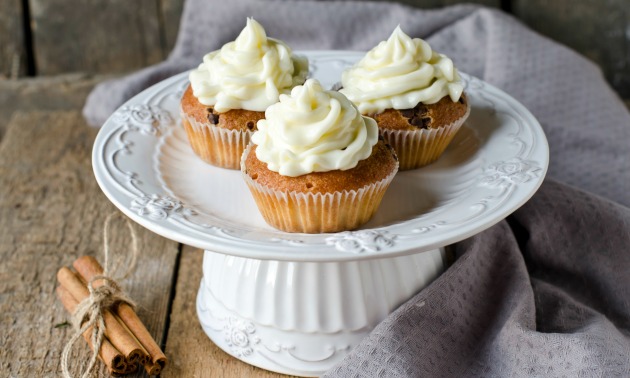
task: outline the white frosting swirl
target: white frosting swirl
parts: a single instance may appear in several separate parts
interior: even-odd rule
[[[201,65],[189,75],[193,93],[202,104],[212,106],[218,112],[225,112],[231,109],[242,109],[254,111],[263,111],[270,105],[278,101],[279,94],[290,92],[291,88],[304,82],[308,72],[308,61],[305,57],[293,56],[290,48],[284,42],[267,37],[264,28],[252,18],[247,18],[247,24],[235,41],[225,44],[221,49],[206,54]]]
[[[463,91],[463,85],[457,70],[454,66],[452,60],[442,54],[436,53],[424,40],[417,38],[412,39],[401,30],[398,25],[387,41],[383,41],[367,53],[365,57],[352,67],[344,71],[342,75],[342,83],[343,87],[340,91],[356,104],[362,114],[376,114],[390,108],[397,109],[407,109],[415,107],[419,103],[432,104],[449,94],[452,101],[457,102]]]
[[[340,92],[324,90],[318,80],[310,79],[302,86],[297,86],[291,91],[291,95],[280,95],[280,101],[267,109],[265,119],[258,121],[258,130],[252,137],[252,141],[257,144],[256,155],[258,159],[266,163],[269,169],[282,175],[294,177],[313,172],[322,172],[334,170],[347,170],[355,167],[359,161],[371,156],[372,148],[378,141],[378,127],[373,119],[361,116],[357,108]]]

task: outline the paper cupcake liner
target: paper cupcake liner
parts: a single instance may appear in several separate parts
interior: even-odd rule
[[[356,190],[346,190],[327,193],[316,193],[278,190],[260,184],[250,177],[245,171],[245,160],[251,148],[251,144],[242,155],[241,170],[245,180],[265,221],[270,225],[276,228],[287,232],[320,233],[336,232],[355,229],[368,221],[374,214],[378,208],[385,192],[398,170],[398,166],[385,178]]]
[[[385,141],[393,147],[398,157],[400,166],[400,170],[406,170],[418,168],[430,164],[439,158],[460,128],[468,117],[470,112],[470,105],[468,104],[466,112],[461,118],[448,125],[433,129],[405,130],[395,130],[378,127]]]
[[[188,137],[191,146],[196,155],[206,162],[213,165],[225,168],[234,169],[239,169],[241,155],[248,144],[253,133],[251,130],[232,130],[223,128],[207,123],[201,123],[182,112],[182,121]]]

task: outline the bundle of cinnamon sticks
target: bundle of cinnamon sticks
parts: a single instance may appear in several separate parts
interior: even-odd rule
[[[111,374],[116,375],[128,374],[136,371],[139,365],[143,366],[149,375],[158,375],[165,366],[167,359],[146,328],[140,320],[131,306],[125,303],[121,303],[112,309],[105,310],[103,316],[105,327],[105,335],[98,356],[106,365]],[[57,278],[60,285],[57,289],[57,294],[64,307],[70,314],[74,314],[78,304],[89,296],[87,284],[93,277],[103,274],[103,269],[95,258],[88,256],[83,256],[74,261],[73,266],[76,272],[64,266],[57,272]],[[92,328],[85,330],[83,336],[92,350],[94,349],[91,340]],[[98,279],[91,284],[96,288],[104,284],[103,280]]]

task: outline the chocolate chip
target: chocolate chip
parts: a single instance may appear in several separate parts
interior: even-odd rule
[[[423,126],[423,122],[421,118],[416,116],[412,117],[414,118],[410,118],[408,122],[412,125],[417,127],[421,127]]]
[[[219,115],[213,113],[209,113],[207,117],[210,123],[215,125],[218,124],[219,120]]]
[[[430,127],[432,120],[432,118],[428,117],[422,117],[418,115],[419,116],[415,116],[408,121],[409,123],[410,124],[419,128],[423,128],[425,129]]]
[[[421,119],[424,116],[428,113],[428,108],[423,103],[419,103],[413,108],[400,110],[401,115],[406,118],[408,118],[408,123],[414,126],[421,127],[424,125]]]
[[[428,113],[428,109],[426,105],[422,103],[420,103],[414,108],[417,109],[417,114],[421,116],[426,114]]]
[[[406,118],[412,118],[415,114],[415,110],[413,109],[402,109],[404,110],[400,110],[401,115]]]
[[[248,121],[246,124],[246,125],[249,130],[253,130],[255,126],[254,122],[252,121]]]

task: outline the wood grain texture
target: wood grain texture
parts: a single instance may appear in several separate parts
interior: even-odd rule
[[[33,29],[33,37],[37,70],[39,75],[48,75],[81,71],[95,73],[114,73],[125,72],[147,66],[162,60],[165,55],[161,44],[158,11],[158,0],[71,0],[29,0]]]
[[[0,370],[3,376],[20,377],[59,376],[61,352],[71,333],[69,327],[54,327],[67,321],[67,314],[55,297],[56,273],[61,266],[68,265],[79,255],[88,254],[101,259],[103,221],[108,214],[115,210],[97,186],[90,163],[91,150],[96,130],[87,127],[78,112],[57,112],[18,113],[13,117],[5,137],[0,146],[0,276]],[[166,326],[170,291],[179,246],[136,226],[140,247],[139,265],[132,276],[121,284],[139,304],[138,315],[160,344]],[[130,239],[124,223],[117,221],[112,226],[111,248],[113,252],[128,252]],[[73,351],[72,357],[79,360],[88,358],[88,351],[83,340]],[[108,376],[102,364],[99,376]]]
[[[622,97],[630,97],[630,8],[628,0],[579,1],[571,0],[512,0],[512,8],[515,15],[535,30],[549,37],[574,49],[600,65],[609,81]]]
[[[77,110],[82,107],[89,92],[97,83],[113,76],[109,75],[67,74],[50,77],[23,78],[19,80],[0,80],[0,142],[4,135],[10,119],[14,112],[21,111]]]
[[[23,32],[21,0],[0,0],[0,78],[14,78],[24,76],[26,72],[26,58]]]
[[[164,40],[164,49],[166,53],[169,53],[173,48],[175,44],[179,28],[180,21],[183,9],[184,0],[160,0],[161,22],[161,28]]]
[[[176,289],[176,295],[173,303],[169,330],[166,347],[166,354],[171,358],[169,367],[161,374],[161,378],[180,377],[250,377],[271,378],[288,377],[288,376],[263,370],[244,363],[222,351],[209,339],[200,326],[196,311],[196,297],[202,275],[203,250],[185,245],[182,251]]]

